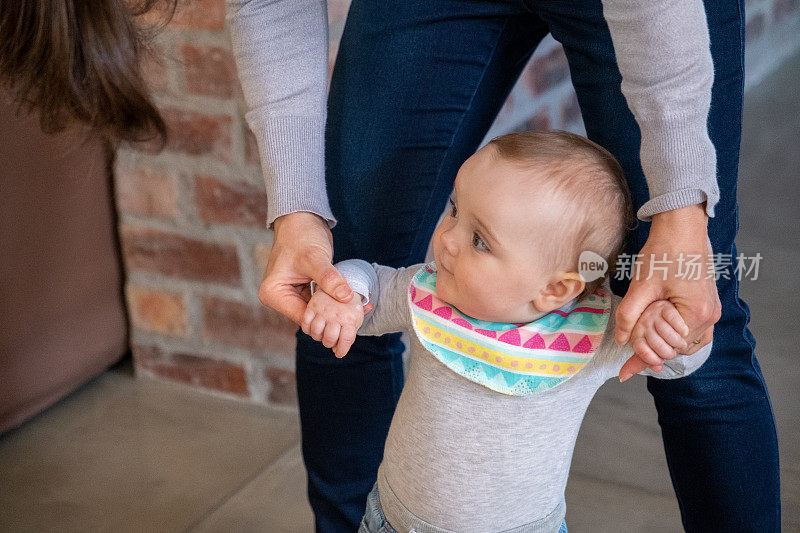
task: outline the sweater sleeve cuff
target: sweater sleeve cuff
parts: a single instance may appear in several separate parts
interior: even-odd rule
[[[272,229],[275,218],[289,213],[304,211],[315,213],[325,219],[329,228],[333,228],[337,222],[330,208],[326,191],[324,157],[324,140],[325,116],[286,116],[261,119],[253,112],[249,112],[246,117],[247,121],[255,135],[258,143],[262,169],[268,199],[267,214],[267,228]]]
[[[714,216],[714,209],[719,200],[720,196],[716,175],[716,150],[707,133],[705,115],[667,118],[662,120],[646,121],[640,125],[642,135],[640,159],[650,194],[650,200],[639,208],[637,216],[641,221],[650,222],[653,214],[696,204],[706,201],[706,212],[710,218]]]
[[[363,296],[362,305],[366,305],[371,299],[374,300],[378,298],[378,280],[376,272],[373,266],[361,259],[350,259],[339,262],[335,265],[337,269],[347,281],[353,291]]]
[[[642,206],[637,212],[637,219],[647,222],[651,222],[654,215],[667,211],[698,204],[706,202],[705,211],[709,217],[714,217],[714,207],[709,200],[709,194],[705,191],[699,188],[684,189],[668,193],[652,198]]]
[[[378,285],[378,279],[374,267],[364,260],[358,259],[349,259],[336,263],[334,266],[345,279],[351,289],[356,293],[362,296],[362,305],[366,305],[372,299],[377,299]],[[312,294],[318,289],[317,283],[312,280],[310,284],[310,290]]]

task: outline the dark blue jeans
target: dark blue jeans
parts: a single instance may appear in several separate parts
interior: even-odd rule
[[[588,137],[613,152],[625,170],[636,210],[650,198],[639,160],[640,131],[620,90],[620,76],[600,0],[402,0],[353,0],[348,16],[332,78],[326,139],[327,191],[338,225],[333,229],[335,261],[356,257],[396,267],[422,262],[438,217],[442,213],[459,166],[478,147],[532,52],[549,31],[564,46]],[[778,531],[780,510],[777,437],[769,397],[754,353],[755,341],[748,328],[749,308],[738,296],[738,283],[730,270],[717,281],[723,312],[715,328],[714,350],[709,361],[687,379],[647,381],[658,411],[668,464],[687,531]],[[389,424],[403,385],[400,334],[358,338],[347,357],[338,361],[332,352],[299,331],[298,335],[297,370],[304,461],[308,471],[308,493],[319,531],[356,531],[365,509],[366,498],[375,481]],[[706,0],[715,74],[708,130],[718,153],[718,180],[722,198],[708,224],[714,252],[737,254],[734,239],[738,229],[737,182],[743,88],[744,0]],[[627,253],[638,253],[648,236],[649,224],[641,222],[627,243]],[[627,292],[626,282],[617,280],[611,286],[618,295]]]

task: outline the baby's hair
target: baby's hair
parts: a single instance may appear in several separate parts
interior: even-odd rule
[[[598,144],[582,136],[561,130],[543,132],[533,131],[516,132],[500,136],[487,143],[496,149],[496,156],[518,164],[523,171],[535,171],[536,183],[545,194],[550,194],[564,206],[564,219],[560,222],[563,233],[556,243],[549,266],[551,273],[562,270],[578,272],[580,252],[590,249],[607,261],[609,267],[604,277],[588,282],[579,297],[590,295],[615,271],[617,259],[624,249],[628,231],[635,229],[636,220],[629,189],[621,166],[610,152]]]

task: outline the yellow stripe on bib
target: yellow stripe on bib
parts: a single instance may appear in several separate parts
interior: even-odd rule
[[[573,375],[579,371],[585,366],[587,362],[556,362],[548,360],[516,356],[475,343],[470,340],[441,329],[417,316],[414,318],[418,332],[428,340],[455,352],[484,361],[490,365],[517,373],[526,373],[551,376],[555,377]]]

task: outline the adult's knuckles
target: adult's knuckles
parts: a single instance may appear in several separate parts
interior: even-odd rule
[[[272,303],[273,303],[275,299],[275,295],[273,289],[269,286],[262,284],[259,289],[258,294],[259,301],[264,305],[272,307]]]
[[[716,313],[715,305],[712,303],[707,301],[703,301],[696,307],[696,315],[700,323],[705,324],[712,323],[712,319],[715,323],[716,321],[715,317]]]
[[[717,299],[714,306],[714,312],[712,316],[713,323],[715,324],[721,319],[722,315],[722,309],[721,302]]]

